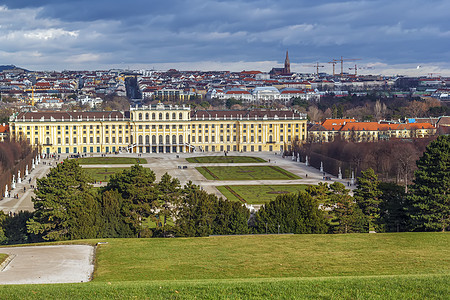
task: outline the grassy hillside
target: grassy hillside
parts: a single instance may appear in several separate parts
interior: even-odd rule
[[[34,285],[22,285],[0,286],[0,298],[5,299],[142,299],[365,299],[378,299],[382,300],[391,299],[447,299],[450,292],[449,282],[450,276],[440,275],[416,275],[410,276],[347,277],[339,278],[297,278],[218,280],[162,281],[142,281],[96,282],[69,284]]]
[[[154,239],[138,239],[134,240],[120,239],[109,240],[109,244],[100,246],[97,253],[98,267],[94,275],[95,281],[115,281],[217,279],[250,278],[356,276],[389,275],[438,274],[450,271],[450,260],[449,235],[438,233],[402,233],[400,234],[362,234],[340,235],[282,235],[224,236],[200,238]]]
[[[412,298],[442,299],[450,295],[450,264],[449,235],[444,233],[402,233],[398,234],[304,235],[269,235],[163,239],[108,239],[108,244],[99,246],[96,255],[97,264],[93,282],[80,284],[0,286],[0,298],[97,298],[192,299],[237,299],[260,298],[289,299],[333,298],[370,299],[387,299]]]

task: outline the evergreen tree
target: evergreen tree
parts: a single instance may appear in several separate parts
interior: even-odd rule
[[[178,236],[207,236],[213,233],[213,228],[215,201],[217,201],[217,196],[209,194],[202,190],[197,186],[189,182],[183,189],[183,194],[180,200],[175,227],[175,231]]]
[[[219,198],[215,204],[215,216],[213,222],[213,234],[220,235],[243,234],[249,233],[248,221],[250,216],[250,212],[242,203],[234,201],[230,201],[225,199]]]
[[[423,155],[416,163],[418,168],[415,173],[414,183],[411,187],[408,200],[411,207],[408,213],[410,218],[412,230],[425,231],[444,231],[449,227],[450,221],[450,135],[440,136],[428,145]]]
[[[167,172],[161,178],[161,180],[157,183],[156,187],[158,195],[158,199],[159,215],[163,217],[162,228],[163,236],[165,236],[167,221],[168,219],[172,219],[175,217],[178,204],[181,193],[180,181],[176,178],[171,177]]]
[[[370,168],[365,171],[361,172],[361,176],[357,180],[357,187],[354,191],[354,197],[356,202],[363,212],[369,219],[369,230],[377,229],[377,223],[380,216],[380,201],[381,192],[379,188],[380,183],[376,174],[375,174],[373,169]]]
[[[74,194],[69,203],[68,217],[68,223],[69,229],[68,239],[78,239],[93,238],[102,236],[101,227],[101,222],[100,218],[101,212],[98,194],[91,190],[80,193]]]
[[[103,190],[103,192],[116,190],[121,195],[123,199],[122,205],[124,205],[128,215],[128,221],[131,229],[135,232],[141,233],[142,227],[142,221],[151,215],[154,208],[158,206],[157,199],[157,195],[158,195],[155,182],[155,173],[149,169],[145,168],[140,165],[134,165],[130,169],[126,169],[121,172],[112,175],[108,184]]]
[[[306,192],[301,191],[296,194],[293,193],[279,196],[274,200],[264,205],[257,212],[255,216],[255,230],[259,233],[294,233],[298,234],[307,233],[325,233],[327,230],[326,220],[323,213],[319,208],[318,202],[310,195]]]
[[[310,196],[311,196],[320,204],[327,206],[330,204],[330,189],[327,183],[320,182],[316,185],[308,185],[305,190]]]
[[[350,192],[343,184],[338,182],[335,182],[329,186],[331,191],[330,196],[330,203],[332,203],[333,213],[335,219],[333,220],[339,224],[333,228],[335,233],[346,233],[363,232],[367,232],[367,219],[358,206],[354,201],[354,198],[348,193]]]
[[[7,244],[8,240],[7,236],[6,236],[4,228],[5,224],[6,220],[7,222],[8,216],[2,211],[0,211],[0,244]]]
[[[116,190],[111,190],[109,191],[104,191],[101,196],[102,218],[101,216],[102,224],[102,237],[114,238],[123,237],[135,237],[139,230],[133,226],[132,214],[130,206],[122,197],[122,195]]]
[[[405,189],[401,186],[394,183],[387,183],[381,182],[379,186],[381,192],[380,201],[381,199],[380,208],[380,225],[384,227],[384,231],[391,232],[396,232],[405,231],[407,223],[406,206],[407,206],[406,199]]]
[[[21,211],[12,216],[8,216],[4,223],[4,228],[7,239],[7,244],[20,244],[43,241],[40,239],[34,235],[27,232],[27,222],[33,215],[33,213],[26,211]]]
[[[28,232],[37,235],[41,235],[44,240],[60,240],[88,238],[93,238],[97,236],[99,230],[98,223],[99,212],[97,204],[95,200],[97,196],[91,185],[92,181],[75,160],[66,159],[64,162],[51,169],[45,178],[37,179],[37,186],[36,197],[32,199],[35,210],[33,217],[27,223]]]

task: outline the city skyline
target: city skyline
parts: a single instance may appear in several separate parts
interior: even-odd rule
[[[354,73],[350,68],[357,64],[359,74],[369,74],[426,76],[430,73],[443,76],[450,76],[450,53],[447,49],[450,33],[450,25],[446,20],[446,13],[450,7],[448,1],[408,1],[404,0],[392,2],[384,0],[366,1],[319,1],[314,4],[304,1],[188,1],[166,1],[162,3],[153,3],[141,0],[133,0],[123,4],[117,1],[66,1],[62,2],[50,0],[35,2],[5,0],[0,7],[0,64],[11,64],[33,70],[88,70],[118,68],[166,70],[172,68],[183,70],[227,70],[231,71],[256,70],[268,72],[274,67],[283,67],[285,50],[289,50],[292,71],[314,73],[315,69],[307,66],[319,61],[324,67],[319,71],[332,73],[332,65],[327,63],[340,57],[361,59],[345,64],[344,72]]]

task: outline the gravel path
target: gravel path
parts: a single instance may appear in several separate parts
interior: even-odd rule
[[[8,260],[1,266],[0,277],[0,284],[36,284],[59,283],[65,283],[86,282],[91,279],[94,268],[93,262],[94,252],[94,247],[86,245],[58,245],[54,246],[40,246],[0,248],[0,253],[5,253],[10,255]]]

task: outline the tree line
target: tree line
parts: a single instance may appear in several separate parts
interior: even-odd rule
[[[33,151],[32,147],[25,141],[11,141],[7,139],[5,141],[0,143],[0,175],[11,169],[21,160]]]
[[[396,120],[414,116],[417,117],[436,117],[450,114],[450,106],[436,99],[424,99],[417,97],[407,97],[403,98],[397,97],[386,97],[383,92],[372,91],[368,95],[360,96],[351,93],[343,97],[337,97],[331,93],[323,97],[316,103],[309,103],[306,105],[301,101],[294,99],[292,105],[303,112],[307,112],[309,120],[316,122],[320,122],[326,118],[354,118],[360,121],[375,121],[383,119],[389,119]]]
[[[317,158],[323,162],[326,172],[336,175],[338,174],[338,168],[341,167],[344,177],[351,177],[350,169],[359,175],[362,170],[372,168],[382,181],[393,181],[404,186],[410,184],[414,174],[417,169],[416,162],[425,150],[427,145],[437,137],[432,138],[414,139],[407,140],[399,139],[393,139],[382,141],[374,142],[357,142],[345,141],[338,138],[331,142],[327,143],[309,143],[301,145],[294,145],[293,151],[298,152],[303,156],[309,156],[310,158],[316,154]]]
[[[450,136],[441,136],[429,144],[423,155],[418,161],[414,180],[408,191],[394,183],[381,182],[372,168],[363,171],[357,181],[357,187],[352,193],[341,183],[310,185],[303,191],[279,196],[252,214],[241,202],[233,202],[208,193],[190,182],[181,187],[179,180],[166,173],[157,182],[154,172],[139,165],[135,165],[112,176],[108,184],[101,188],[94,188],[92,181],[75,160],[67,160],[53,168],[45,178],[38,179],[36,196],[33,200],[35,209],[34,213],[22,212],[14,216],[0,215],[0,243],[20,243],[94,238],[139,237],[181,237],[240,234],[312,233],[333,233],[419,231],[446,231],[450,223],[450,157]],[[148,226],[149,222],[157,226]]]

